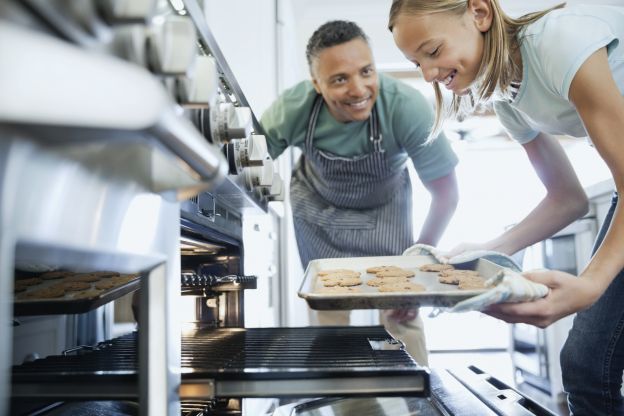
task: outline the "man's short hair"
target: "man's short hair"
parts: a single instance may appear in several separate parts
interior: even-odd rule
[[[312,64],[313,58],[317,57],[322,50],[337,45],[345,43],[357,38],[360,38],[368,44],[368,38],[361,28],[355,22],[340,20],[330,21],[322,25],[313,33],[308,42],[306,50],[306,56],[310,70],[312,69]]]

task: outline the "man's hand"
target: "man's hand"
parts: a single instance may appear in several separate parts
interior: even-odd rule
[[[388,318],[395,321],[400,323],[407,322],[414,320],[418,315],[418,309],[393,309],[395,310],[390,310],[388,314]]]

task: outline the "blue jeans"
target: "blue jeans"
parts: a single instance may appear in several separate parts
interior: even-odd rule
[[[580,416],[589,415],[624,415],[624,403],[620,391],[624,366],[624,271],[621,271],[598,301],[588,309],[578,313],[576,317],[560,356],[564,389],[568,394],[568,404],[572,415]],[[617,195],[614,195],[611,206],[596,240],[593,251],[595,252],[604,238],[612,219],[617,202]]]

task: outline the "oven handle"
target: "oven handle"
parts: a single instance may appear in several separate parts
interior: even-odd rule
[[[167,163],[151,167],[156,191],[190,189],[196,193],[217,186],[227,175],[227,162],[217,147],[210,144],[187,118],[182,114],[182,110],[170,97],[163,85],[145,68],[102,53],[88,50],[0,20],[0,63],[0,92],[11,99],[0,100],[0,124],[32,133],[28,136],[47,145],[69,145],[80,148],[88,148],[87,144],[109,147],[116,143],[133,143],[145,146],[158,156],[154,161]]]

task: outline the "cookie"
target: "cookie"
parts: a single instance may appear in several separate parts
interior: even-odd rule
[[[460,276],[456,275],[444,275],[440,274],[439,276],[438,274],[438,280],[440,283],[456,285],[460,283],[459,282]]]
[[[418,270],[425,272],[440,272],[446,270],[451,270],[455,268],[451,265],[445,264],[436,263],[434,264],[425,264],[420,266]]]
[[[444,270],[439,273],[439,276],[479,276],[479,272],[472,270],[468,270],[453,269],[449,270]]]
[[[90,273],[85,273],[81,274],[78,274],[71,276],[67,278],[67,281],[80,282],[96,282],[100,280],[100,277]]]
[[[24,285],[21,285],[16,283],[14,286],[14,293],[16,293],[23,292],[27,290],[28,286]]]
[[[18,279],[15,281],[15,285],[29,286],[33,286],[38,284],[42,282],[42,279],[37,277],[33,277],[31,278],[24,278]]]
[[[396,266],[374,266],[376,267],[371,267],[366,269],[366,273],[374,274],[385,271],[398,270],[402,270],[402,269]]]
[[[90,274],[102,278],[108,278],[121,275],[120,274],[120,273],[112,271],[99,271],[95,272],[91,272]]]
[[[318,290],[319,293],[356,293],[361,292],[360,288],[355,287],[337,286],[333,286],[331,287],[323,287]]]
[[[316,276],[323,281],[332,278],[358,278],[361,273],[349,270],[340,270],[336,269],[325,273],[321,272]]]
[[[322,281],[323,285],[327,287],[338,286],[357,286],[362,284],[362,279],[358,277],[345,277],[331,278],[331,277]]]
[[[95,283],[94,285],[96,289],[105,290],[110,289],[116,286],[117,286],[117,284],[109,279],[105,280],[103,280]]]
[[[71,294],[72,299],[85,299],[94,298],[98,296],[98,295],[102,293],[102,290],[91,289],[77,292]]]
[[[140,276],[137,274],[126,274],[124,275],[114,276],[109,279],[117,285],[121,285],[129,282],[135,279]]]
[[[41,275],[40,276],[41,279],[47,280],[51,280],[60,279],[64,277],[72,274],[71,272],[63,271],[54,271],[50,272],[47,272]]]
[[[64,289],[66,291],[78,291],[88,289],[91,287],[91,284],[87,282],[75,281],[65,281],[67,282],[62,282],[50,287],[56,287]]]
[[[63,297],[66,291],[61,287],[53,286],[48,287],[40,289],[25,293],[24,293],[19,296],[19,299],[50,299]]]
[[[365,283],[370,286],[377,287],[383,285],[402,283],[408,283],[410,282],[409,278],[400,276],[393,276],[389,277],[377,277],[370,279]]]
[[[459,284],[460,280],[465,277],[475,277],[480,278],[478,272],[470,270],[446,270],[439,273],[438,282],[448,284],[452,284],[456,285]]]
[[[486,289],[485,281],[483,278],[472,276],[466,276],[464,277],[460,277],[460,280],[458,284],[458,288],[463,290],[467,290]]]
[[[360,274],[361,273],[348,269],[330,269],[328,270],[323,270],[318,272],[317,275],[318,276],[336,275],[337,274],[343,275],[343,274],[359,276]]]
[[[422,292],[426,290],[425,286],[415,283],[408,282],[404,283],[389,284],[383,285],[378,287],[379,292]]]
[[[415,272],[414,272],[410,270],[403,269],[399,269],[397,270],[393,270],[381,271],[375,274],[376,277],[411,277],[415,276]]]

